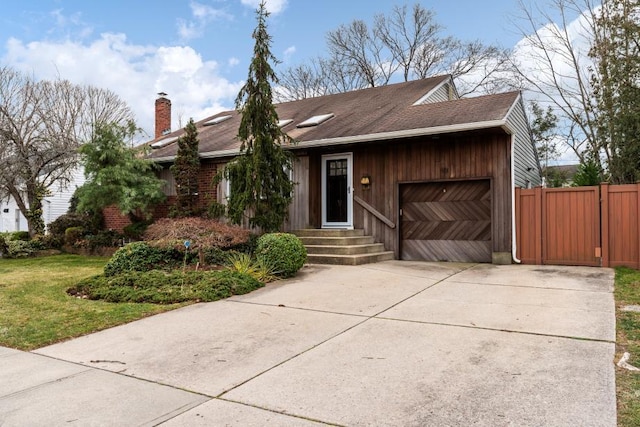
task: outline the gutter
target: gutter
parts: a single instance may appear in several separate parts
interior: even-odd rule
[[[515,152],[515,138],[516,136],[513,132],[511,135],[511,157],[510,161],[511,165],[511,203],[512,213],[511,217],[512,235],[512,259],[515,263],[520,264],[521,260],[517,258],[516,219],[516,213],[515,190],[515,162],[514,158]]]
[[[517,246],[516,223],[516,214],[515,191],[515,156],[516,132],[513,130],[508,122],[508,119],[517,104],[521,99],[522,95],[520,94],[509,110],[504,118],[505,127],[511,135],[511,156],[510,161],[511,193],[511,218],[512,240],[512,259],[515,264],[520,264],[521,260],[517,258]]]

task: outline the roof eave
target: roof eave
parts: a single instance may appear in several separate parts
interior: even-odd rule
[[[504,120],[487,121],[425,128],[411,129],[396,131],[336,138],[311,141],[299,143],[295,148],[302,148],[323,146],[342,145],[364,142],[388,140],[441,134],[477,130],[491,128],[501,127],[509,132],[508,125]]]
[[[425,128],[411,129],[397,131],[342,137],[301,142],[295,145],[285,147],[289,149],[297,149],[341,145],[346,145],[367,142],[388,140],[422,136],[469,131],[493,128],[501,128],[508,133],[513,133],[513,131],[505,120],[492,120],[490,121],[485,121]],[[212,152],[205,152],[200,154],[200,158],[207,159],[228,157],[240,154],[239,150],[224,150]],[[163,158],[153,159],[156,161],[168,161],[174,158]]]

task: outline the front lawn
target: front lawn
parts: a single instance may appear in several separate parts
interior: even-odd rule
[[[615,290],[617,334],[616,341],[617,345],[616,358],[616,363],[625,351],[632,355],[628,363],[640,368],[640,312],[622,311],[622,307],[630,305],[640,305],[640,271],[624,268],[616,268]],[[640,372],[628,370],[616,367],[616,384],[618,419],[618,426],[640,426]]]
[[[182,306],[177,304],[165,305],[130,303],[112,303],[76,298],[68,295],[65,291],[83,278],[102,273],[103,268],[109,258],[79,256],[75,255],[58,255],[49,257],[18,259],[0,259],[0,345],[23,350],[30,350],[67,339],[125,323]]]

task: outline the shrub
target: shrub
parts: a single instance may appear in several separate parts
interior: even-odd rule
[[[16,232],[12,232],[11,231],[9,240],[18,241],[29,241],[30,239],[29,232],[27,231],[14,231]]]
[[[207,213],[208,218],[214,219],[218,219],[223,217],[225,215],[226,211],[226,206],[214,200],[210,202],[208,206]]]
[[[306,249],[298,237],[292,234],[286,233],[269,233],[261,236],[258,240],[256,250],[256,256],[259,261],[264,263],[272,268],[278,276],[284,278],[293,277],[306,261],[307,255]]]
[[[135,240],[142,240],[145,232],[151,223],[150,221],[138,221],[130,224],[124,227],[123,230],[124,235],[129,238]]]
[[[215,276],[218,283],[221,285],[229,287],[233,295],[242,295],[264,286],[264,284],[251,276],[240,272],[236,272],[225,270],[217,271]]]
[[[0,257],[7,257],[8,255],[8,248],[7,241],[4,235],[4,233],[0,233]]]
[[[123,239],[123,235],[114,230],[104,230],[94,234],[85,236],[88,243],[90,249],[94,249],[102,247],[113,247],[120,246]]]
[[[6,243],[6,258],[20,258],[32,256],[37,250],[30,241],[16,240],[7,240]]]
[[[28,237],[28,232],[5,232],[0,234],[0,256],[6,258],[19,258],[28,257],[34,255],[37,250],[41,249],[41,243],[37,240],[34,241],[30,240],[24,240],[24,233],[26,233]]]
[[[229,256],[232,251],[226,250],[216,247],[211,247],[209,248],[203,249],[204,259],[206,264],[211,265],[227,265],[229,258]]]
[[[186,240],[190,240],[192,249],[196,250],[214,247],[229,249],[247,243],[250,235],[249,231],[238,226],[224,224],[218,221],[192,217],[193,218],[181,218],[177,219],[167,218],[161,219],[148,227],[144,235],[144,241],[155,241],[157,246],[181,245]]]
[[[65,230],[65,238],[64,240],[66,245],[72,245],[81,240],[85,232],[84,227],[70,227]]]
[[[67,291],[70,295],[87,297],[94,300],[98,299],[110,302],[128,302],[166,304],[190,301],[215,301],[236,294],[248,293],[264,285],[247,275],[228,271],[192,271],[184,273],[178,271],[169,273],[156,270],[146,272],[129,272],[111,277],[100,275],[84,279]]]
[[[247,274],[259,281],[263,283],[271,282],[277,278],[273,268],[266,264],[265,260],[255,260],[248,254],[234,251],[229,253],[227,270]]]
[[[107,277],[134,271],[143,272],[145,271],[177,268],[182,264],[184,258],[184,254],[177,250],[172,248],[159,248],[150,246],[144,242],[133,242],[117,250],[105,266],[104,273]]]
[[[47,229],[48,234],[63,241],[67,229],[73,227],[81,227],[83,230],[83,235],[88,234],[95,234],[102,228],[103,218],[101,214],[75,213],[69,213],[59,217],[55,220],[48,224]]]

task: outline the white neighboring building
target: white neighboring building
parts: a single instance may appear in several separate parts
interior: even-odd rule
[[[44,221],[47,225],[55,220],[62,215],[66,214],[69,207],[70,200],[77,187],[83,185],[85,181],[84,168],[78,167],[73,174],[69,183],[65,189],[55,187],[50,189],[54,193],[50,196],[46,197],[43,201],[43,213]],[[28,231],[27,220],[20,211],[17,204],[12,197],[7,200],[0,201],[0,232]]]

